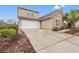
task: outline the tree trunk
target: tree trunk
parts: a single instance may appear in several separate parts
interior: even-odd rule
[[[75,26],[74,22],[68,22],[68,27],[71,29],[75,27]]]

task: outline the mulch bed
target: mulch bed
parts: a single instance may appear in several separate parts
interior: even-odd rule
[[[73,34],[74,35],[79,36],[79,30],[68,30],[70,31],[66,31],[63,33]]]
[[[15,37],[7,38],[0,38],[0,53],[35,53],[35,51],[33,47],[28,39],[23,31],[19,31],[17,35]]]

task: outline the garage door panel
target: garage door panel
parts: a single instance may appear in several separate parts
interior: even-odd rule
[[[50,29],[51,27],[51,20],[49,19],[50,20],[45,20],[41,22],[41,28],[44,29]]]
[[[25,29],[34,28],[40,28],[40,22],[38,21],[26,20],[21,20],[21,28],[27,28]]]

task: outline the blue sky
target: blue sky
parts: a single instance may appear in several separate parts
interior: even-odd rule
[[[17,7],[20,7],[29,8],[33,10],[39,11],[40,12],[40,16],[42,16],[48,13],[53,11],[58,7],[62,7],[65,13],[66,12],[67,12],[71,10],[72,9],[79,9],[79,5],[64,5],[62,6],[58,5],[60,6],[52,5],[0,5],[0,19],[17,19]]]

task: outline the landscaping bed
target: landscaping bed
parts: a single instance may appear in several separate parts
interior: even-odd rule
[[[17,35],[13,37],[1,38],[0,36],[0,53],[35,53],[35,51],[33,47],[28,39],[23,31],[19,30],[21,31],[18,31]]]
[[[72,29],[64,32],[65,33],[72,34],[78,36],[79,36],[79,30],[76,30]]]

